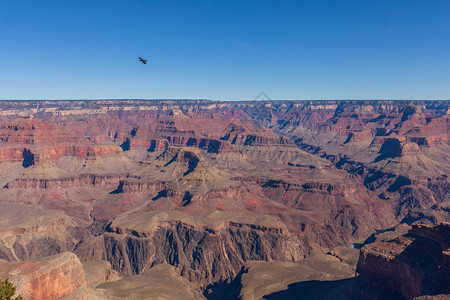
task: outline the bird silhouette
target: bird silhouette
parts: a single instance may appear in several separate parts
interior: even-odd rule
[[[142,63],[147,64],[147,60],[143,59],[144,58],[139,57],[139,59]]]

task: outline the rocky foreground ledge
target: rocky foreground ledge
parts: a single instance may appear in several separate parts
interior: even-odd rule
[[[407,299],[411,299],[423,295],[429,295],[439,299],[449,299],[450,295],[442,295],[450,293],[450,223],[443,223],[437,226],[423,225],[414,225],[408,233],[388,241],[372,243],[364,246],[361,250],[357,270],[357,281],[361,286],[399,295]]]
[[[67,252],[47,257],[38,261],[27,261],[11,263],[7,262],[0,263],[0,278],[9,278],[12,283],[17,287],[16,295],[20,295],[26,299],[60,299],[76,293],[81,295],[78,290],[86,288],[85,274],[81,263],[75,254]],[[76,297],[80,299],[88,297]]]

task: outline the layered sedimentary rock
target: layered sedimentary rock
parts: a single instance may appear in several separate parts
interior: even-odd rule
[[[120,280],[122,278],[118,275],[117,271],[113,270],[110,263],[106,261],[102,260],[92,261],[83,262],[83,267],[85,275],[87,286],[90,288],[94,288],[104,283]]]
[[[378,290],[400,295],[408,299],[423,295],[432,295],[450,293],[450,223],[443,223],[435,226],[419,225],[414,225],[409,233],[388,241],[371,243],[362,248],[357,268],[358,275],[357,280],[360,285]]]
[[[229,278],[234,278],[240,271],[245,261],[249,260],[282,261],[295,261],[303,258],[304,254],[301,243],[293,236],[288,231],[284,224],[277,218],[252,214],[225,213],[216,211],[211,213],[202,213],[194,215],[189,215],[179,212],[160,212],[138,213],[118,217],[110,226],[108,232],[99,237],[84,241],[75,248],[75,253],[83,260],[95,260],[105,258],[112,263],[113,268],[120,271],[123,275],[139,274],[157,264],[162,263],[168,263],[179,268],[181,274],[193,281],[204,285]]]
[[[2,149],[0,159],[6,161],[22,161],[25,167],[46,162],[64,156],[88,157],[95,156],[108,156],[120,153],[120,149],[115,145],[98,145],[91,143],[87,140],[73,135],[69,132],[62,130],[57,124],[53,123],[43,122],[32,117],[20,117],[11,123],[3,124],[0,128],[0,141]]]
[[[163,263],[173,266],[170,272],[200,287],[216,290],[226,282],[236,283],[249,261],[298,262],[315,251],[333,254],[338,260],[345,256],[336,250],[364,240],[379,229],[403,223],[436,223],[450,220],[449,175],[449,101],[316,101],[226,102],[199,100],[186,101],[104,100],[98,101],[3,101],[0,105],[0,201],[10,206],[11,216],[15,216],[14,208],[30,217],[29,225],[20,226],[21,218],[9,217],[0,227],[0,257],[10,261],[37,259],[64,251],[74,251],[82,261],[106,260],[121,276],[140,276]],[[129,282],[125,277],[109,296],[120,294]]]
[[[12,263],[0,263],[0,279],[8,278],[17,288],[16,295],[21,295],[24,299],[37,300],[51,299],[54,300],[69,296],[86,287],[85,276],[82,265],[76,255],[72,253],[65,252],[60,254],[52,256],[36,261],[27,261]]]
[[[6,203],[0,203],[0,209],[2,216],[0,220],[0,258],[9,261],[17,261],[39,259],[51,255],[66,251],[71,251],[76,243],[71,234],[71,228],[76,226],[75,222],[69,217],[59,210],[46,210],[34,205],[22,205]]]
[[[298,105],[263,108],[259,105],[260,110],[269,110],[278,117],[277,125],[272,127],[276,132],[289,137],[301,148],[311,153],[326,157],[338,167],[359,178],[369,190],[375,191],[380,199],[389,200],[393,206],[397,206],[396,213],[398,219],[413,222],[412,216],[408,214],[411,209],[428,209],[437,204],[449,201],[448,194],[449,184],[447,179],[450,169],[446,153],[450,150],[448,140],[450,133],[448,113],[448,101],[434,102],[402,101],[329,101],[327,102],[299,102]],[[262,120],[269,125],[269,120]],[[251,110],[245,106],[246,111]]]

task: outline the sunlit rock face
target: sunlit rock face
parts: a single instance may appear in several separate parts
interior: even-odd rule
[[[51,256],[35,261],[29,261],[10,263],[0,263],[0,277],[7,278],[17,287],[16,295],[20,295],[26,299],[44,300],[45,299],[60,299],[69,296],[86,287],[85,276],[82,264],[74,253],[65,252],[57,255]]]

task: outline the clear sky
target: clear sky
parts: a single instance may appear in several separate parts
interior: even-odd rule
[[[93,99],[136,98],[143,99],[166,98],[230,100],[251,100],[262,90],[273,99],[450,99],[450,0],[353,0],[254,1],[238,0],[210,1],[64,0],[52,1],[0,0],[0,99]],[[139,55],[149,60],[147,66],[138,61]]]

